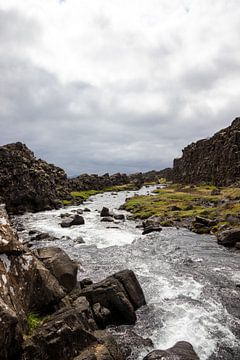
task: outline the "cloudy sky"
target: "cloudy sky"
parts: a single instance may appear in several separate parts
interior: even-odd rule
[[[0,0],[0,144],[18,141],[26,143],[37,155],[64,168],[71,175],[85,172],[98,173],[124,171],[131,172],[162,168],[171,165],[173,158],[180,155],[183,147],[199,138],[208,137],[221,128],[229,125],[233,118],[240,115],[240,0],[44,0]]]

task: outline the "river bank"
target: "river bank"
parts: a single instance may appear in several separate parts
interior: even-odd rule
[[[166,226],[172,226],[185,227],[198,234],[219,234],[224,231],[238,228],[240,223],[240,187],[226,187],[218,188],[212,185],[192,185],[170,184],[161,188],[155,190],[151,196],[136,196],[126,200],[123,208],[132,212],[135,218],[144,220],[148,219],[149,224],[152,221],[155,225]],[[233,243],[228,246],[236,245]]]

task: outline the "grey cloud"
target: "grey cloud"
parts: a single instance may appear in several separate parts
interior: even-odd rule
[[[208,89],[214,89],[219,80],[228,76],[233,71],[239,75],[239,70],[236,61],[231,61],[230,53],[221,59],[220,51],[213,65],[205,64],[197,71],[186,66],[176,78],[169,78],[163,82],[160,71],[148,78],[144,77],[105,84],[98,86],[82,81],[62,83],[56,75],[33,64],[28,58],[24,48],[18,47],[19,42],[29,47],[32,42],[41,41],[41,32],[36,24],[15,12],[0,12],[0,38],[4,39],[7,51],[0,49],[0,140],[1,144],[16,141],[23,141],[39,156],[66,169],[70,175],[86,172],[96,172],[100,173],[122,171],[131,172],[145,170],[158,169],[171,165],[172,159],[180,154],[183,147],[194,140],[211,135],[217,130],[227,125],[239,112],[239,100],[236,96],[229,99],[219,113],[207,104],[208,94],[201,95]],[[151,46],[148,48],[140,42],[140,38],[133,34],[129,43],[142,47],[141,49],[152,62],[153,69],[159,65],[159,55],[170,59],[181,46],[181,41],[175,40],[171,46],[158,44],[155,49]],[[154,96],[164,100],[165,107],[158,106],[153,110],[148,110],[143,99]],[[122,100],[127,100],[139,95],[139,108],[124,107]],[[97,18],[98,25],[107,30],[109,24],[106,18]],[[10,25],[14,20],[17,24],[18,34]],[[192,112],[190,118],[185,110],[189,107]],[[19,51],[10,51],[7,43],[11,44],[11,48]],[[29,28],[34,29],[32,36],[29,32]],[[194,102],[195,96],[202,100]],[[102,52],[102,57],[107,55]]]

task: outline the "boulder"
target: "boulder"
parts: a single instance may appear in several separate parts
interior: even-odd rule
[[[212,220],[204,217],[196,216],[195,218],[195,222],[203,225],[209,227],[215,226],[217,224],[217,220]]]
[[[178,342],[172,347],[166,350],[155,350],[151,352],[146,356],[145,355],[144,360],[161,360],[159,359],[166,360],[200,360],[200,359],[194,350],[191,344],[187,342],[183,341],[179,341],[181,342]]]
[[[133,271],[129,270],[124,270],[114,274],[113,277],[117,279],[123,286],[135,310],[136,310],[147,303],[146,302],[143,291]]]
[[[81,215],[77,214],[76,215],[69,217],[68,217],[60,223],[61,227],[65,228],[70,227],[74,225],[83,225],[85,223],[84,219]]]
[[[85,223],[84,219],[81,215],[77,214],[78,215],[75,215],[72,221],[71,226],[74,225],[83,225]]]
[[[219,244],[228,247],[234,247],[237,242],[240,242],[240,228],[233,228],[235,229],[226,230],[222,232],[217,235],[217,240]]]
[[[115,214],[113,215],[114,219],[119,220],[123,220],[124,222],[125,218],[124,214]]]
[[[101,217],[107,217],[111,216],[109,209],[110,208],[104,207],[103,207],[100,214]]]
[[[91,305],[99,304],[104,310],[104,324],[134,324],[136,320],[136,316],[135,311],[141,306],[146,304],[142,290],[138,281],[134,273],[130,270],[124,270],[109,277],[101,282],[85,287],[81,292],[82,295],[86,297]],[[99,325],[100,327],[102,324],[102,319]]]
[[[45,266],[58,281],[63,287],[65,291],[70,292],[76,285],[77,281],[77,277],[78,265],[73,261],[70,258],[62,249],[55,247],[48,247],[44,248],[40,248],[33,251],[39,259],[43,262]]]
[[[101,222],[113,222],[114,221],[112,217],[102,217],[101,220]]]
[[[85,243],[84,239],[80,236],[79,236],[75,239],[74,240],[75,242],[79,244],[81,244]]]
[[[144,235],[154,232],[158,232],[162,231],[162,228],[159,226],[147,226],[149,227],[145,227],[143,233],[142,231],[142,235]]]
[[[52,236],[47,233],[38,233],[38,234],[32,237],[31,236],[31,241],[52,241],[59,240],[56,237]]]

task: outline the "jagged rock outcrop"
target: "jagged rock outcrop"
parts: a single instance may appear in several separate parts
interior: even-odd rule
[[[69,179],[69,184],[72,190],[72,191],[77,190],[100,190],[117,185],[122,185],[127,184],[129,183],[129,179],[127,175],[125,174],[115,173],[117,174],[110,175],[107,173],[103,175],[91,174],[92,175],[86,174],[79,175],[79,176],[72,179]]]
[[[184,149],[182,157],[174,160],[173,173],[173,181],[179,183],[202,183],[200,182],[211,183],[220,186],[231,185],[231,184],[240,182],[240,116],[232,122],[231,126],[221,130],[209,139],[204,139],[191,144]]]
[[[59,198],[68,198],[68,183],[67,176],[64,171],[60,168],[41,160],[36,159],[33,152],[27,148],[27,146],[19,142],[0,147],[0,186],[1,202],[5,203],[9,212],[14,213],[22,213],[26,211],[37,211],[49,209],[59,206]]]
[[[108,324],[134,324],[136,320],[135,310],[145,304],[145,299],[141,288],[136,277],[132,271],[126,270],[119,272],[94,285],[91,280],[85,279],[76,287],[77,264],[70,259],[60,248],[41,248],[31,252],[20,243],[16,232],[11,226],[5,209],[1,205],[0,210],[0,347],[0,360],[52,360],[56,359],[69,360],[91,359],[100,360],[123,360],[123,355],[112,335],[103,330]],[[29,317],[33,312],[42,317],[35,331],[29,327]]]

